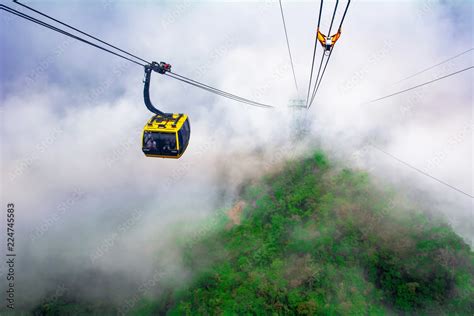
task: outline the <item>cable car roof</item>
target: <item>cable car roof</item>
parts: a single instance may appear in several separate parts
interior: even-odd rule
[[[183,125],[187,118],[187,114],[176,114],[176,113],[169,116],[155,115],[148,121],[146,127],[145,126],[146,131],[174,132],[177,132]]]

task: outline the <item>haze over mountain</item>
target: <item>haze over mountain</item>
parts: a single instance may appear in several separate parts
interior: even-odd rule
[[[163,273],[173,276],[174,285],[189,286],[190,292],[201,287],[193,282],[200,273],[193,274],[182,260],[183,251],[175,242],[200,230],[196,223],[212,223],[216,210],[229,210],[242,198],[241,191],[247,184],[279,169],[286,161],[311,156],[318,147],[337,167],[366,171],[378,191],[388,187],[434,217],[444,216],[462,242],[447,228],[441,232],[467,253],[464,243],[474,245],[473,201],[367,147],[370,141],[415,166],[473,195],[472,72],[467,72],[402,95],[371,104],[360,103],[472,65],[472,53],[404,82],[395,82],[472,47],[472,1],[353,2],[317,98],[307,117],[310,123],[305,137],[294,139],[295,113],[287,108],[288,99],[305,97],[315,33],[318,3],[283,1],[300,93],[295,92],[277,2],[159,2],[143,0],[139,5],[126,1],[27,2],[33,6],[148,59],[172,63],[174,71],[231,92],[278,106],[274,111],[248,107],[156,75],[152,83],[152,98],[163,110],[188,113],[191,121],[191,141],[185,156],[175,161],[145,159],[140,149],[141,131],[149,116],[142,99],[143,69],[1,12],[0,17],[0,81],[1,205],[13,201],[17,204],[18,286],[18,307],[32,309],[53,298],[75,294],[81,301],[107,302],[115,308],[135,296],[141,284]],[[394,307],[391,293],[387,302],[374,299],[363,304]],[[149,293],[153,300],[161,298],[159,285]],[[327,28],[331,9],[324,13],[322,27]],[[291,227],[305,231],[306,222]],[[385,246],[402,233],[396,230]],[[245,229],[238,225],[228,232],[230,240],[234,230]],[[446,44],[447,33],[456,45]],[[334,2],[327,1],[324,8],[333,8]],[[0,266],[1,278],[7,267]],[[370,278],[362,282],[377,284]],[[440,298],[451,297],[444,291]],[[163,308],[154,301],[153,308]]]

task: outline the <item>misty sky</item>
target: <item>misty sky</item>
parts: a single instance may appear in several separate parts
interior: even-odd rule
[[[216,210],[232,204],[242,183],[263,173],[285,159],[313,149],[304,146],[319,145],[341,164],[369,170],[378,181],[411,193],[418,202],[447,217],[469,244],[474,245],[473,200],[409,169],[366,145],[371,142],[413,165],[473,196],[473,74],[471,70],[407,93],[375,103],[363,104],[370,100],[473,65],[472,52],[414,78],[398,83],[401,79],[473,47],[473,3],[469,1],[353,1],[315,102],[306,116],[311,123],[309,137],[295,144],[291,131],[295,114],[287,108],[289,99],[306,97],[319,2],[283,1],[290,42],[300,91],[295,90],[277,1],[250,2],[246,1],[24,1],[32,6],[149,60],[169,62],[175,72],[245,97],[277,106],[275,110],[255,108],[216,96],[154,73],[151,85],[152,100],[164,111],[183,112],[190,116],[192,134],[187,153],[179,160],[148,159],[141,152],[141,129],[150,116],[143,103],[143,68],[0,11],[1,189],[2,206],[11,200],[16,204],[18,252],[25,258],[20,265],[25,291],[27,280],[40,282],[30,299],[34,300],[45,295],[63,275],[92,269],[109,274],[127,275],[130,266],[140,268],[130,281],[146,279],[158,264],[179,269],[171,239]],[[321,24],[323,32],[328,28],[334,2],[325,1]],[[346,2],[341,1],[336,20],[337,26]],[[0,2],[20,10],[25,10],[7,1]],[[317,64],[322,48],[318,47]]]

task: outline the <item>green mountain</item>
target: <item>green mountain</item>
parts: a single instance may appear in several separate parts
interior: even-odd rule
[[[183,244],[183,261],[195,277],[192,281],[178,289],[171,284],[158,299],[144,298],[127,311],[129,315],[231,315],[254,314],[297,315],[471,315],[474,308],[474,254],[466,243],[442,220],[389,189],[383,188],[365,173],[333,166],[320,151],[308,158],[289,162],[283,169],[266,176],[257,183],[247,185],[241,195],[239,204],[230,212],[219,212],[211,225]],[[39,315],[55,314],[66,306],[44,304],[35,311]]]

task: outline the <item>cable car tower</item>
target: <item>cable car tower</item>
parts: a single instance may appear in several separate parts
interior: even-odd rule
[[[292,134],[291,137],[296,140],[300,140],[304,138],[309,134],[311,127],[311,121],[308,116],[308,113],[306,105],[306,100],[304,99],[294,98],[296,99],[290,99],[288,106],[292,116],[290,129]]]

